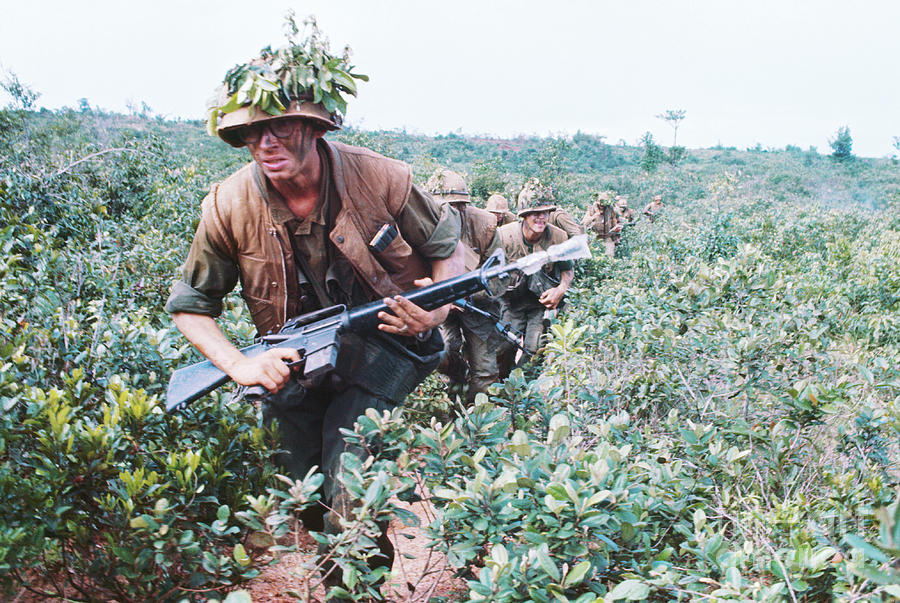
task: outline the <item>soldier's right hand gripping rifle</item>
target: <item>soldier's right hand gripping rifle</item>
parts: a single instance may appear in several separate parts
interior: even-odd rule
[[[335,368],[340,348],[341,334],[349,331],[366,332],[377,331],[378,312],[389,311],[382,299],[348,310],[341,304],[289,319],[278,333],[261,337],[257,343],[240,350],[245,356],[255,356],[272,347],[296,348],[302,358],[298,366],[306,380],[318,379]],[[501,247],[478,269],[401,295],[427,311],[435,309],[483,289],[495,297],[506,290],[505,277],[515,271],[528,275],[536,273],[545,263],[591,257],[586,235],[579,235],[559,244],[521,258],[507,264]],[[175,371],[171,377],[167,392],[166,410],[172,411],[201,397],[229,381],[230,377],[207,360]]]

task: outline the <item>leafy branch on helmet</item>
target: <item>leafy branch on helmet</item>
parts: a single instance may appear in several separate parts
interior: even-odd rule
[[[331,114],[344,114],[347,104],[343,93],[357,96],[356,80],[369,81],[369,76],[352,72],[355,66],[350,63],[350,48],[346,45],[341,57],[330,54],[328,41],[319,30],[314,15],[303,20],[303,29],[297,26],[292,10],[286,15],[287,45],[273,50],[270,45],[262,49],[259,56],[247,63],[237,65],[227,72],[224,81],[208,109],[207,130],[210,135],[215,135],[219,117],[243,107],[255,107],[273,116],[282,114],[292,100],[307,100],[321,105]]]

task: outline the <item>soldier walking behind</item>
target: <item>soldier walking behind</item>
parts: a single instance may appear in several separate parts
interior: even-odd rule
[[[564,231],[568,237],[584,234],[585,230],[572,215],[557,205],[555,205],[553,210],[549,213],[548,220],[548,224],[552,225]],[[526,182],[517,199],[517,210],[530,206],[535,195],[542,194],[546,191],[551,190],[549,186],[543,185],[538,178],[533,177]]]
[[[486,203],[485,210],[493,214],[496,218],[498,227],[513,222],[517,220],[516,215],[509,211],[508,201],[502,194],[494,193],[488,199]]]
[[[515,330],[524,334],[523,346],[526,350],[518,364],[523,365],[537,352],[545,327],[544,316],[546,311],[554,311],[559,307],[574,276],[573,265],[571,261],[549,263],[535,274],[513,279],[507,291],[501,298],[503,320]],[[552,245],[564,242],[569,238],[564,231],[548,223],[548,215],[556,208],[550,190],[542,187],[530,199],[530,204],[518,210],[520,221],[502,226],[497,232],[509,262],[537,251],[545,250]],[[500,378],[505,380],[514,366],[517,347],[505,342],[499,350]]]
[[[488,386],[498,381],[496,349],[500,341],[493,321],[481,315],[459,311],[454,307],[441,327],[445,348],[445,372],[450,378],[450,397],[464,389],[463,401],[468,405],[473,404],[477,393],[487,391]],[[490,212],[469,205],[470,197],[464,177],[459,173],[445,169],[440,169],[428,179],[425,187],[439,203],[452,205],[459,213],[461,221],[460,241],[465,245],[465,271],[471,271],[481,265],[499,245],[496,218]],[[471,302],[478,307],[494,314],[499,314],[499,303],[482,291],[471,297]]]
[[[598,194],[596,199],[586,211],[582,221],[583,225],[590,230],[603,242],[606,255],[610,258],[614,258],[617,239],[622,227],[612,204],[609,193],[603,191]]]
[[[663,208],[662,195],[659,194],[654,196],[649,204],[644,209],[642,213],[646,216],[651,223],[655,222],[655,221],[662,212]]]

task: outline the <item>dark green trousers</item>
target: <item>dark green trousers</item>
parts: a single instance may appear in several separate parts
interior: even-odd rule
[[[279,430],[281,451],[276,454],[276,461],[291,478],[302,479],[314,465],[324,474],[323,502],[335,512],[327,512],[323,504],[307,510],[301,517],[308,530],[336,533],[340,531],[339,518],[335,514],[355,503],[343,489],[337,477],[342,452],[351,452],[364,460],[365,451],[346,444],[340,432],[341,428],[352,430],[357,418],[371,408],[379,411],[390,410],[403,402],[405,398],[439,363],[443,346],[439,333],[435,330],[430,338],[422,342],[380,334],[367,337],[351,334],[343,338],[336,370],[317,385],[303,384],[293,378],[282,390],[265,398],[262,405],[263,421],[267,424],[277,420]],[[393,562],[393,548],[386,535],[384,526],[378,543],[384,558],[376,558],[372,566],[389,565]]]

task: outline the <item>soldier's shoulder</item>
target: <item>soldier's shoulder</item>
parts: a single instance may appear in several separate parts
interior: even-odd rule
[[[356,146],[334,141],[327,141],[327,145],[336,153],[340,154],[342,158],[345,158],[359,162],[389,166],[405,171],[411,171],[410,165],[398,159],[391,158],[364,147]]]
[[[496,227],[496,219],[492,213],[480,208],[474,207],[470,205],[470,206],[466,208],[466,212],[467,219],[471,221],[474,225],[481,227]]]
[[[231,174],[223,180],[212,185],[209,192],[201,204],[204,209],[215,207],[219,211],[228,211],[236,204],[244,203],[252,193],[254,185],[254,175],[255,163],[250,162]]]
[[[497,230],[498,234],[502,236],[508,236],[520,233],[519,223],[516,221],[500,226]]]
[[[560,228],[552,224],[547,224],[547,229],[549,233],[550,237],[550,244],[557,244],[568,240],[569,236],[567,232]]]

